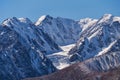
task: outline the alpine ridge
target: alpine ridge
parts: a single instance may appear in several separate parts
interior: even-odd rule
[[[62,18],[60,17],[54,18],[48,15],[43,15],[45,16],[40,17],[38,20],[35,24],[36,26],[41,27],[42,30],[46,33],[58,44],[63,46],[66,45],[74,43],[79,39],[79,35],[81,31],[81,27],[79,23],[78,25],[78,21],[75,21],[71,19]]]
[[[120,78],[120,51],[120,17],[114,16],[111,14],[105,14],[99,19],[95,19],[89,18],[81,19],[77,21],[70,19],[63,18],[59,17],[55,18],[48,15],[44,15],[39,18],[37,22],[34,23],[27,18],[17,18],[15,17],[4,20],[2,24],[0,26],[0,79],[5,80],[18,80],[22,79],[27,80],[119,80]],[[57,69],[62,69],[60,70]],[[31,77],[36,77],[34,78]]]
[[[18,80],[29,77],[35,77],[40,76],[51,73],[55,71],[56,71],[56,69],[53,65],[52,62],[44,55],[51,54],[52,54],[52,52],[60,51],[61,50],[57,44],[46,34],[40,29],[33,24],[28,18],[22,18],[16,19],[18,18],[14,17],[13,18],[5,20],[0,26],[0,79],[3,80]]]
[[[75,63],[75,64],[56,72],[49,75],[44,76],[40,77],[24,79],[27,80],[119,80],[120,74],[119,76],[120,70],[119,72],[120,64],[120,44],[119,46],[120,42],[120,17],[117,17],[110,14],[106,14],[97,20],[95,19],[85,18],[87,19],[81,19],[78,23],[80,26],[81,30],[79,33],[79,39],[76,43],[76,45],[69,51],[68,56],[71,63]]]
[[[104,54],[108,53],[109,54],[111,52],[115,52],[119,51],[120,46],[118,44],[120,37],[120,17],[116,17],[111,15],[112,14],[105,14],[104,16],[94,23],[95,24],[91,26],[86,28],[83,32],[81,32],[80,38],[77,42],[75,47],[69,51],[70,56],[70,60],[73,61],[77,61],[75,60],[82,61],[83,61],[90,58]]]

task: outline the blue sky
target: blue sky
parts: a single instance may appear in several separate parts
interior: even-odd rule
[[[1,23],[4,19],[12,17],[27,17],[33,21],[34,23],[40,16],[49,14],[50,15],[54,17],[58,17],[56,16],[62,17],[69,18],[73,19],[78,20],[82,18],[90,17],[93,18],[99,18],[104,14],[109,13],[118,16],[120,16],[120,0],[0,0],[0,21]]]

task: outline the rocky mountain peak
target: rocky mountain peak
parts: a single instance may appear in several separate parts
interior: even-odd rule
[[[48,23],[54,18],[49,15],[44,15],[42,16],[41,16],[35,24],[37,26],[44,22],[47,23]]]
[[[23,23],[32,24],[33,24],[31,20],[28,18],[18,18],[19,21]]]

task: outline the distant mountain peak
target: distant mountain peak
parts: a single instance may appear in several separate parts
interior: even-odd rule
[[[85,19],[80,19],[80,22],[88,22],[92,20],[92,18],[83,18]]]
[[[41,16],[35,24],[36,26],[40,25],[43,21],[48,20],[52,20],[54,18],[49,15],[44,15],[42,16]]]
[[[3,21],[2,25],[10,26],[10,24],[14,22],[18,22],[18,19],[15,17],[11,17],[13,18],[9,18]]]
[[[99,21],[97,19],[87,18],[83,18],[85,19],[80,19],[79,24],[86,24],[93,21]]]
[[[113,15],[111,14],[104,14],[103,17],[111,17]]]
[[[11,17],[13,18],[9,18],[3,21],[2,25],[10,26],[10,25],[15,23],[15,24],[19,22],[27,24],[31,24],[30,23],[32,24],[32,21],[30,19],[26,18],[21,18]]]
[[[32,23],[32,21],[28,18],[18,18],[19,21],[25,23]]]
[[[100,20],[99,19],[99,23],[104,23],[102,22],[107,23],[111,23],[113,21],[113,17],[115,17],[111,14],[104,14]]]

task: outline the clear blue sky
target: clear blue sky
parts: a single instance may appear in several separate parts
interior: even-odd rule
[[[40,16],[48,14],[54,17],[60,16],[61,17],[69,18],[73,19],[78,20],[82,18],[90,17],[93,18],[98,18],[102,16],[104,14],[109,13],[118,16],[120,16],[120,0],[0,0],[0,22],[1,22],[5,19],[11,17],[27,17],[33,21],[34,23]]]

